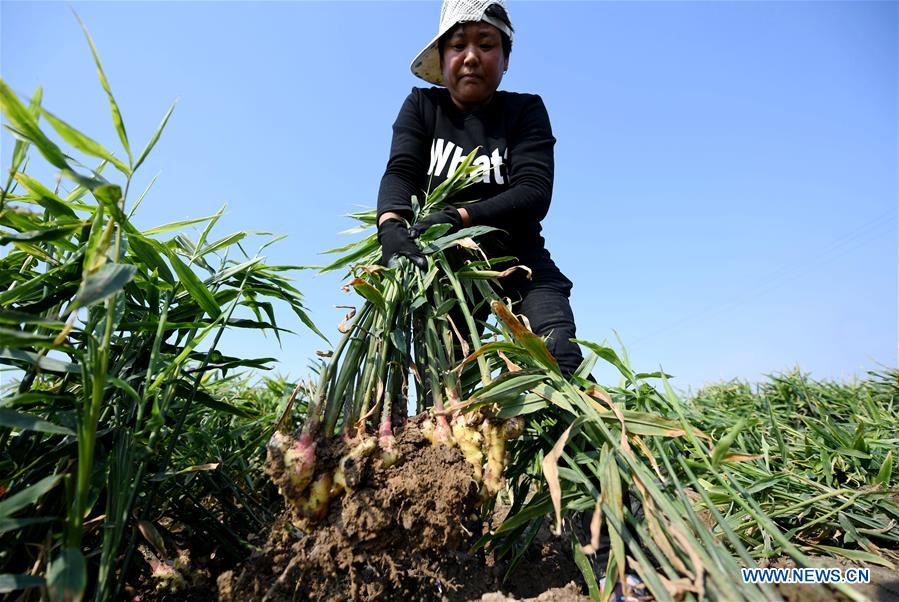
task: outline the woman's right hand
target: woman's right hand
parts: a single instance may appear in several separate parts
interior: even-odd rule
[[[422,270],[427,269],[427,260],[411,236],[410,231],[402,220],[391,217],[387,219],[381,219],[378,228],[378,240],[382,249],[381,265],[388,267],[395,267],[396,257],[403,256],[409,258],[412,263]]]

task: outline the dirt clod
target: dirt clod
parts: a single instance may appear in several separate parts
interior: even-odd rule
[[[478,485],[472,478],[472,469],[458,449],[431,445],[411,421],[396,438],[400,461],[385,469],[377,453],[360,459],[354,470],[360,476],[355,491],[332,499],[328,513],[320,524],[306,527],[305,534],[296,530],[287,514],[274,525],[264,546],[239,568],[218,578],[219,597],[222,601],[323,599],[336,600],[364,600],[385,599],[453,600],[476,599],[484,592],[497,588],[496,578],[477,555],[468,555],[468,548],[480,536],[477,517]],[[342,440],[324,443],[331,449],[321,451],[318,470],[333,470],[345,449]]]

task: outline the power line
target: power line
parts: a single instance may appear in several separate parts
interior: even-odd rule
[[[682,317],[671,323],[635,340],[630,346],[633,349],[650,340],[679,331],[685,326],[710,315],[733,309],[754,301],[760,296],[778,288],[788,281],[794,281],[798,278],[806,276],[813,270],[818,268],[858,249],[891,232],[896,233],[897,208],[893,208],[865,222],[832,241],[818,252],[802,261],[783,264],[780,268],[766,275],[751,288],[741,291],[738,296],[733,296]]]

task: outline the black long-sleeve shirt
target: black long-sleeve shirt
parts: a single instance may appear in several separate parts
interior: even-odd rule
[[[491,255],[514,255],[524,262],[549,262],[555,270],[544,246],[540,222],[546,216],[551,200],[554,168],[553,149],[555,142],[545,106],[538,95],[497,91],[488,106],[470,113],[463,112],[454,104],[446,88],[414,88],[405,101],[394,124],[390,157],[380,187],[378,199],[378,217],[389,210],[411,218],[411,197],[416,194],[420,200],[453,173],[465,156],[480,145],[474,164],[484,168],[481,180],[450,201],[455,203],[474,200],[478,202],[465,205],[473,225],[488,225],[502,229],[506,233],[489,237],[485,245]]]

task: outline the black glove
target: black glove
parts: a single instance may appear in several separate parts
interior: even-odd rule
[[[415,223],[411,230],[411,234],[412,238],[417,238],[427,230],[431,226],[439,224],[448,224],[452,225],[447,234],[451,234],[462,228],[462,218],[458,210],[451,206],[438,212],[433,213]]]
[[[409,229],[399,219],[388,219],[378,226],[378,240],[382,248],[381,266],[391,267],[390,262],[395,256],[406,256],[419,268],[423,270],[427,269],[427,261],[418,246],[412,239]]]

